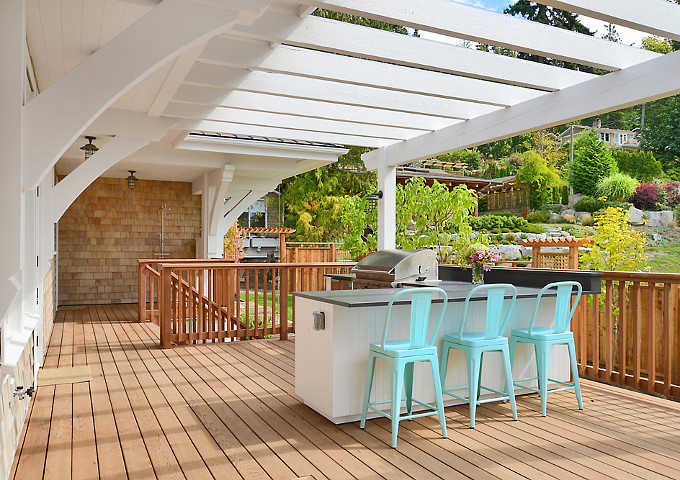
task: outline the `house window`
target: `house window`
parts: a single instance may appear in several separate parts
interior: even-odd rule
[[[266,228],[267,226],[266,204],[264,199],[260,199],[248,208],[248,210],[239,216],[239,226],[252,228],[257,227],[262,227]]]

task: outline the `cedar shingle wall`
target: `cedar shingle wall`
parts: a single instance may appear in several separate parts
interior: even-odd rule
[[[138,181],[135,190],[130,190],[124,179],[99,178],[82,193],[62,217],[59,223],[58,244],[58,305],[125,303],[137,302],[137,258],[154,258],[154,253],[160,253],[161,208],[164,203],[171,209],[166,213],[165,228],[165,252],[170,254],[167,258],[195,258],[195,239],[200,236],[201,216],[201,196],[191,194],[191,183],[180,182]]]

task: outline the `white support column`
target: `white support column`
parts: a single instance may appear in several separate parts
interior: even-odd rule
[[[90,158],[80,165],[53,188],[52,221],[56,223],[75,200],[91,183],[117,163],[149,143],[150,139],[132,138],[116,136]]]
[[[11,303],[16,296],[21,274],[23,217],[22,186],[22,102],[25,73],[24,45],[25,37],[25,1],[0,1],[0,80],[0,156],[0,223],[4,231],[0,238],[0,319],[5,318]]]
[[[381,148],[377,151],[378,159],[378,190],[383,192],[383,196],[378,202],[378,250],[396,249],[396,167],[387,165],[386,148]]]
[[[235,169],[234,165],[225,164],[222,168],[219,168],[205,174],[193,184],[193,194],[202,194],[202,215],[201,244],[197,251],[197,258],[223,258],[223,238],[230,225],[223,229],[223,220],[225,204],[224,200],[227,195],[228,188],[233,178]]]

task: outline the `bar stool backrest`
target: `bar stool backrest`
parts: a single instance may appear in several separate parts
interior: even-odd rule
[[[563,281],[561,282],[554,282],[547,285],[541,289],[536,299],[528,331],[531,336],[533,334],[533,330],[542,296],[549,290],[557,290],[555,313],[552,333],[557,334],[564,333],[569,327],[572,318],[582,293],[582,286],[579,282],[573,281]],[[573,294],[574,287],[578,291],[572,307],[570,309],[570,304]]]
[[[517,291],[513,284],[487,284],[478,286],[472,289],[466,297],[464,304],[458,336],[461,339],[464,331],[469,303],[472,297],[486,290],[487,294],[485,326],[485,339],[488,340],[498,338],[502,333],[508,320],[509,315],[515,302]],[[512,291],[512,297],[509,305],[503,316],[506,290]]]
[[[405,295],[411,295],[411,308],[409,349],[415,349],[433,345],[434,340],[436,336],[445,312],[448,300],[448,296],[443,289],[436,287],[418,287],[403,290],[395,294],[389,301],[387,311],[384,327],[381,348],[385,348],[392,308],[395,301],[399,298]],[[443,302],[434,330],[432,337],[427,343],[427,333],[429,325],[431,305],[434,292],[442,296]]]

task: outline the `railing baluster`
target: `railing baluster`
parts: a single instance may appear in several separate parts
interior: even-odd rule
[[[626,284],[625,280],[619,280],[618,291],[619,292],[618,305],[619,309],[617,321],[617,337],[618,347],[619,369],[619,382],[622,386],[626,384],[626,357],[627,353],[626,344],[626,338],[627,334],[626,329]]]
[[[592,295],[592,309],[591,307],[593,322],[593,351],[592,355],[593,376],[596,378],[600,378],[600,332],[599,297],[598,293],[597,294]]]
[[[663,302],[663,309],[664,355],[663,368],[664,376],[664,395],[669,396],[671,393],[672,367],[671,346],[674,339],[672,337],[671,312],[671,289],[673,285],[669,283],[664,283]]]
[[[147,281],[146,264],[141,261],[138,261],[138,322],[142,322],[146,321],[147,303],[146,304],[147,285]]]
[[[587,350],[588,346],[587,327],[587,307],[585,299],[582,299],[578,308],[580,313],[580,317],[583,319],[580,323],[581,331],[579,342],[580,346],[580,366],[579,373],[584,376],[586,372],[587,360]]]
[[[613,291],[614,285],[612,280],[607,280],[605,283],[606,292],[605,293],[605,311],[606,333],[606,348],[605,371],[605,380],[612,383],[613,355],[613,310],[612,306],[613,302]]]
[[[255,268],[254,271],[254,310],[253,323],[256,328],[259,321],[259,305],[260,301],[259,282],[259,269]],[[247,320],[247,334],[250,338],[253,334],[253,327],[251,327],[251,322]]]
[[[640,282],[634,282],[632,286],[630,302],[631,307],[630,309],[632,324],[631,328],[633,337],[633,384],[634,388],[639,389],[640,387],[641,342],[642,338],[641,331]]]
[[[284,281],[281,285],[280,298],[281,307],[280,322],[280,340],[288,340],[288,283]],[[282,267],[282,277],[284,269],[286,272],[286,276],[287,278],[288,267]]]
[[[170,269],[160,267],[162,283],[161,281],[161,292],[160,299],[161,303],[160,316],[160,336],[161,348],[171,348],[170,335],[170,327],[172,311],[171,284],[171,273]]]
[[[657,338],[656,329],[656,282],[650,281],[648,285],[648,300],[647,304],[648,314],[648,323],[647,327],[648,331],[648,358],[647,362],[648,378],[648,392],[655,393],[656,389],[656,342]]]

